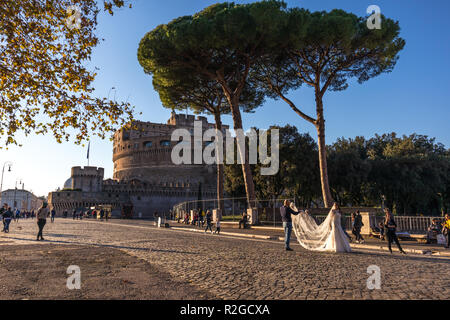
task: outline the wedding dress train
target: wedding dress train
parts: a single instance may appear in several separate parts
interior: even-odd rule
[[[319,225],[317,225],[314,219],[308,214],[302,211],[299,214],[292,217],[292,225],[298,241],[305,249],[316,251],[333,252],[351,252],[349,241],[341,226],[341,214],[336,210],[332,209],[325,220]],[[293,210],[298,211],[294,205]]]

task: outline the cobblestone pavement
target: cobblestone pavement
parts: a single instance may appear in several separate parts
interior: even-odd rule
[[[244,239],[167,229],[159,229],[144,223],[129,221],[100,222],[87,220],[79,221],[59,218],[53,224],[48,221],[44,231],[45,242],[34,241],[37,230],[35,221],[12,222],[11,233],[0,235],[0,245],[48,243],[97,246],[121,249],[131,255],[142,259],[175,277],[215,296],[225,299],[432,299],[450,299],[450,260],[441,258],[356,251],[352,253],[320,253],[307,251],[297,245],[293,246],[294,252],[283,251],[283,243],[274,241]],[[367,285],[368,274],[366,269],[371,265],[378,265],[381,271],[381,290],[368,290]]]

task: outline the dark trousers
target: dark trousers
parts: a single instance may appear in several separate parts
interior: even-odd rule
[[[9,227],[11,220],[11,218],[5,218],[3,222],[4,222],[4,230],[5,232],[9,232]]]
[[[216,233],[220,234],[220,227],[216,227],[216,230],[213,232]]]
[[[211,232],[213,232],[212,229],[212,224],[209,222],[207,222],[207,225],[205,229],[205,233],[209,228]]]
[[[286,249],[290,248],[290,241],[292,229],[292,222],[283,222],[283,226],[285,234],[285,247]]]
[[[355,227],[354,227],[352,231],[352,232],[355,236],[356,241],[360,241],[364,240],[362,236],[361,235],[361,228]]]
[[[447,242],[446,248],[449,248],[450,246],[450,232],[448,231],[446,236]]]
[[[51,216],[51,222],[53,223],[55,219],[55,216]]]
[[[39,228],[39,231],[37,236],[38,240],[39,238],[43,239],[42,233],[43,231],[43,229],[46,223],[46,219],[39,219],[37,223]]]
[[[247,224],[247,221],[245,220],[240,220],[239,223],[239,229],[241,229],[241,224],[242,226],[242,228],[245,229]]]
[[[387,237],[389,251],[392,252],[391,244],[394,242],[396,243],[400,251],[404,251],[403,250],[400,244],[397,236],[395,232],[396,231],[387,231],[386,235]]]

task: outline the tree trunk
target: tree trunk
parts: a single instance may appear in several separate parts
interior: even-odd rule
[[[223,160],[221,163],[220,158],[220,156],[218,152],[216,152],[217,174],[217,190],[218,210],[219,208],[221,212],[223,215],[224,203],[224,169]],[[218,132],[222,132],[222,124],[221,119],[220,112],[216,111],[214,114],[216,125],[216,133]],[[215,142],[217,143],[217,139]]]
[[[242,168],[244,181],[246,192],[248,206],[251,208],[256,205],[255,200],[256,200],[254,183],[250,166],[248,162],[248,156],[246,151],[245,153],[245,142],[244,145],[244,150],[241,150],[240,143],[240,139],[238,134],[236,137],[238,148],[237,148],[242,160]],[[234,97],[231,99],[229,101],[231,108],[234,125],[234,130],[242,129],[242,121],[239,106],[238,98]]]
[[[325,122],[323,112],[323,105],[322,98],[316,93],[316,102],[317,120],[316,127],[318,135],[319,160],[320,170],[321,183],[323,199],[325,207],[330,208],[333,204],[334,201],[331,195],[329,184],[327,165],[327,160],[325,138]]]

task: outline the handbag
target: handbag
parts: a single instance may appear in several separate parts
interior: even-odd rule
[[[444,244],[444,245],[446,244],[446,240],[444,235],[440,234],[438,234],[437,237],[437,244]]]

